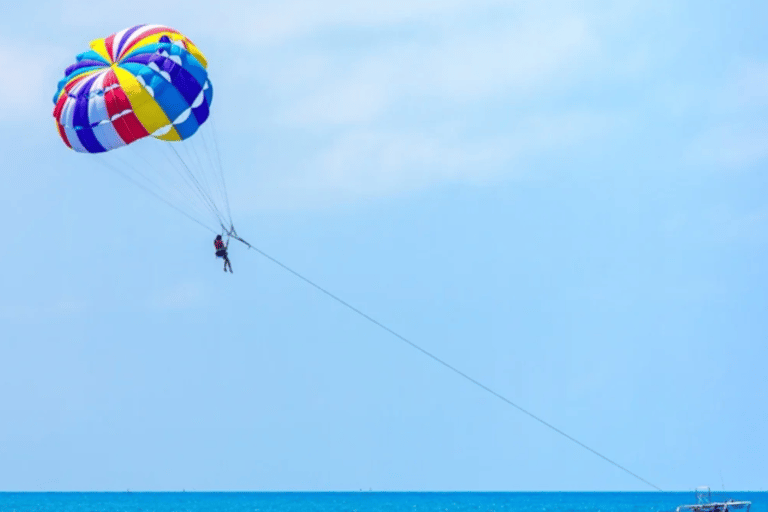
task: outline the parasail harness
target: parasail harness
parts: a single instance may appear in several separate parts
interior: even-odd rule
[[[221,224],[222,230],[222,238],[225,234],[227,238],[227,242],[226,246],[228,247],[230,239],[234,239],[239,241],[246,245],[249,249],[253,248],[251,244],[246,241],[239,236],[236,231],[233,224],[230,224],[230,227],[228,228],[223,224]]]

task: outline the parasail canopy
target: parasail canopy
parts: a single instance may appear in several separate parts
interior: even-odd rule
[[[75,63],[66,68],[53,99],[53,114],[60,137],[67,146],[80,153],[95,154],[94,161],[119,174],[211,231],[216,231],[211,225],[220,227],[222,232],[241,240],[234,230],[216,133],[210,120],[213,89],[209,79],[207,59],[192,41],[178,30],[163,25],[147,24],[130,27],[90,43],[90,49],[76,56]],[[160,140],[143,143],[151,136]],[[127,146],[127,152],[113,150]]]
[[[207,74],[207,60],[191,40],[176,30],[162,25],[137,25],[104,38],[91,41],[90,50],[78,55],[75,63],[67,68],[54,97],[55,107],[53,113],[62,141],[78,152],[98,153],[113,150],[150,135],[168,141],[178,141],[191,137],[208,118],[213,90]]]

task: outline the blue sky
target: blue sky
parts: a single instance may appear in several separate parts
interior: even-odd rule
[[[15,3],[0,21],[0,134],[5,172],[0,175],[0,221],[7,236],[0,253],[4,294],[0,300],[0,487],[11,490],[650,490],[647,486],[468,383],[243,246],[231,250],[235,275],[224,275],[212,253],[211,234],[89,158],[65,149],[53,127],[51,98],[63,70],[90,41],[138,23],[164,23],[185,32],[206,54],[215,91],[213,108],[235,223],[242,237],[506,397],[665,490],[766,488],[768,286],[768,55],[764,27],[768,4],[749,0],[726,3],[674,2],[398,0],[382,3],[341,0],[311,1],[133,2],[94,9],[89,1]]]

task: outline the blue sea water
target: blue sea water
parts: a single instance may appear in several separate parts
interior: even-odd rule
[[[570,512],[594,511],[605,512],[672,512],[678,505],[695,503],[695,496],[693,492],[476,492],[245,492],[174,492],[160,493],[126,492],[122,493],[0,493],[0,512],[354,512],[384,512],[399,511],[422,512],[535,512],[559,511]],[[713,500],[735,499],[752,501],[751,512],[768,512],[768,492],[733,492],[726,495],[713,492]]]

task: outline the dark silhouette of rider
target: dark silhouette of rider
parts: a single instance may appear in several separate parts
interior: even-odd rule
[[[229,267],[229,273],[233,273],[231,263],[228,257],[228,253],[227,251],[228,245],[223,242],[221,235],[217,235],[216,239],[214,240],[214,244],[216,251],[215,256],[219,257],[224,259],[224,269],[225,273]]]

